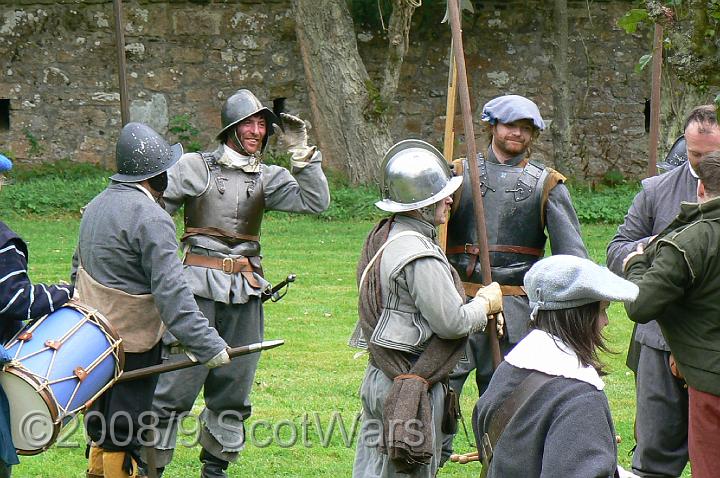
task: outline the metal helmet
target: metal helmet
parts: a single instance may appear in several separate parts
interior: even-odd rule
[[[253,93],[246,89],[240,89],[228,98],[222,107],[221,116],[221,120],[222,128],[218,134],[216,139],[222,141],[227,134],[240,122],[249,117],[259,114],[264,116],[267,126],[267,132],[262,142],[261,152],[265,149],[269,136],[273,134],[273,123],[280,124],[280,122],[276,115],[268,108],[263,105]],[[243,147],[238,138],[235,138],[239,146]]]
[[[429,144],[420,140],[411,139],[401,141],[390,148],[385,155],[381,168],[381,182],[380,186],[382,200],[375,203],[378,208],[390,212],[401,212],[419,209],[437,202],[450,195],[458,189],[462,182],[462,176],[454,177],[449,166],[439,151]]]
[[[125,125],[122,129],[116,145],[116,155],[117,173],[109,178],[118,182],[135,183],[151,178],[166,171],[177,162],[184,152],[181,143],[171,145],[149,126],[141,123],[132,122]]]
[[[674,143],[670,150],[665,158],[665,160],[657,164],[658,168],[659,168],[666,172],[671,170],[685,163],[688,159],[686,141],[684,135],[681,135]]]

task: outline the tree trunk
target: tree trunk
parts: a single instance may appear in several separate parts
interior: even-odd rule
[[[554,41],[553,82],[552,86],[554,109],[551,131],[554,153],[554,167],[565,175],[573,176],[575,171],[573,167],[571,143],[572,132],[570,122],[569,90],[568,83],[568,19],[567,0],[554,0],[553,21],[555,34]]]
[[[391,139],[384,115],[386,108],[378,89],[373,84],[359,55],[352,20],[345,0],[293,0],[296,22],[296,31],[303,63],[311,105],[312,116],[319,145],[329,163],[344,171],[353,184],[377,182],[380,162],[385,152],[391,144]]]
[[[407,0],[393,0],[393,8],[388,30],[388,47],[382,87],[380,92],[383,100],[388,103],[394,98],[397,90],[400,76],[401,67],[409,46],[409,34],[412,16],[416,7],[414,3]]]

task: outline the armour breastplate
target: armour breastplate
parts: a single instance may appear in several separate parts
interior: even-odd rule
[[[202,154],[209,168],[209,184],[207,189],[202,195],[186,199],[184,217],[186,236],[201,235],[210,236],[232,246],[248,241],[256,242],[259,254],[259,238],[265,205],[262,177],[263,167],[256,173],[248,173],[239,169],[221,168],[212,155]]]
[[[492,251],[493,246],[516,246],[540,250],[544,250],[546,239],[542,218],[542,196],[544,183],[548,175],[544,165],[529,161],[525,167],[488,162],[478,153],[478,161],[488,242],[490,249],[491,278],[503,285],[522,285],[524,275],[540,257],[536,255],[511,252]],[[464,189],[448,225],[447,249],[454,247],[478,244],[473,201],[470,186],[469,164],[464,160]],[[458,272],[463,281],[482,283],[481,262],[469,254],[456,253],[448,255],[449,262]],[[468,270],[469,264],[474,264],[469,275]]]

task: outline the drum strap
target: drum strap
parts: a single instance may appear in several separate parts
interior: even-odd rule
[[[489,468],[493,455],[493,450],[504,430],[510,421],[516,414],[538,390],[542,385],[554,377],[538,371],[532,371],[520,384],[502,403],[495,411],[492,415],[487,432],[482,435],[480,446],[480,454],[483,466],[481,478],[485,478],[489,472]]]

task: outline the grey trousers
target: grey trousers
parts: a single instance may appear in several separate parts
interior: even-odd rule
[[[419,467],[416,472],[409,474],[402,474],[398,473],[388,455],[380,453],[377,446],[379,434],[382,433],[383,412],[385,399],[392,386],[392,381],[380,370],[369,363],[359,392],[363,408],[362,425],[356,448],[356,453],[352,477],[357,478],[388,478],[392,477],[407,478],[434,478],[439,466],[442,434],[441,429],[443,411],[444,395],[443,385],[439,382],[430,389],[430,400],[433,418],[432,429],[433,442],[435,453],[429,465]]]
[[[0,460],[0,478],[10,478],[11,476],[11,466],[5,464],[4,462]]]
[[[674,477],[680,476],[688,461],[688,394],[683,381],[672,376],[669,366],[669,352],[641,345],[639,354],[638,369],[636,373],[636,396],[637,400],[635,425],[637,445],[632,460],[632,471],[639,476],[647,478]]]
[[[183,413],[189,412],[200,392],[204,390],[205,409],[200,416],[200,443],[210,454],[227,461],[235,461],[239,452],[244,446],[244,422],[251,414],[250,394],[260,355],[256,353],[237,357],[229,364],[210,370],[202,365],[160,375],[153,402],[153,410],[159,420],[156,438],[159,442],[157,448],[157,466],[164,467],[171,461],[173,451],[176,446],[178,425]],[[262,341],[264,332],[264,317],[260,298],[252,297],[246,304],[226,304],[195,296],[199,308],[229,346],[234,347]],[[185,354],[170,355],[168,362],[184,359]]]

